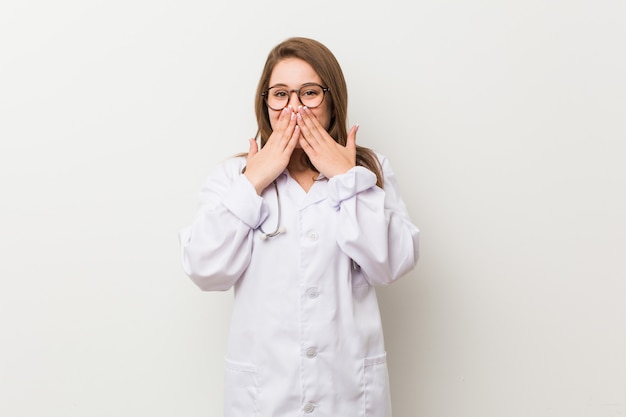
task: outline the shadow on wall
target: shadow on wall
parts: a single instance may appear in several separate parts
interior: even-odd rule
[[[433,312],[428,303],[428,289],[429,283],[421,273],[419,267],[390,286],[377,288],[377,293],[382,316],[390,379],[391,390],[394,412],[403,415],[410,410],[415,410],[414,406],[417,394],[425,373],[423,365],[425,358],[425,350],[424,341],[428,339],[426,324]]]

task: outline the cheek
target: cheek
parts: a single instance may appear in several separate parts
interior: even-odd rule
[[[270,109],[269,114],[269,120],[272,130],[274,130],[278,119],[279,112],[271,111]]]
[[[326,109],[312,109],[314,114],[319,122],[323,126],[325,130],[328,130],[330,126],[330,119],[331,121],[330,111]]]

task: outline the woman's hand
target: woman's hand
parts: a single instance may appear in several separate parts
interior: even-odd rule
[[[288,164],[292,153],[298,141],[300,130],[296,122],[296,116],[291,107],[286,107],[280,113],[272,133],[260,151],[258,145],[254,139],[250,139],[250,146],[247,161],[246,169],[244,174],[252,184],[259,196],[265,188],[284,171]]]
[[[356,165],[356,134],[358,130],[358,125],[353,126],[348,133],[347,141],[345,147],[339,144],[333,139],[319,122],[311,110],[306,107],[301,107],[297,115],[297,124],[300,128],[300,137],[299,142],[302,148],[318,171],[328,178],[345,173]]]

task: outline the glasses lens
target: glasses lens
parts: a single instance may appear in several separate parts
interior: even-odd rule
[[[282,88],[270,88],[266,95],[266,99],[267,105],[271,108],[275,110],[279,110],[283,108],[287,105],[289,98],[289,90]]]
[[[306,106],[312,108],[319,106],[321,104],[324,97],[324,91],[320,86],[316,85],[307,85],[300,88],[300,101]]]

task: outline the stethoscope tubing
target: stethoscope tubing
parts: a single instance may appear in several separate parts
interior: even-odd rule
[[[281,206],[280,197],[277,184],[275,180],[272,183],[276,194],[277,206],[277,222],[276,227],[274,231],[270,233],[266,233],[262,228],[262,226],[259,226],[259,231],[261,232],[260,237],[261,240],[265,240],[268,238],[274,237],[286,231],[284,227],[281,226]]]

